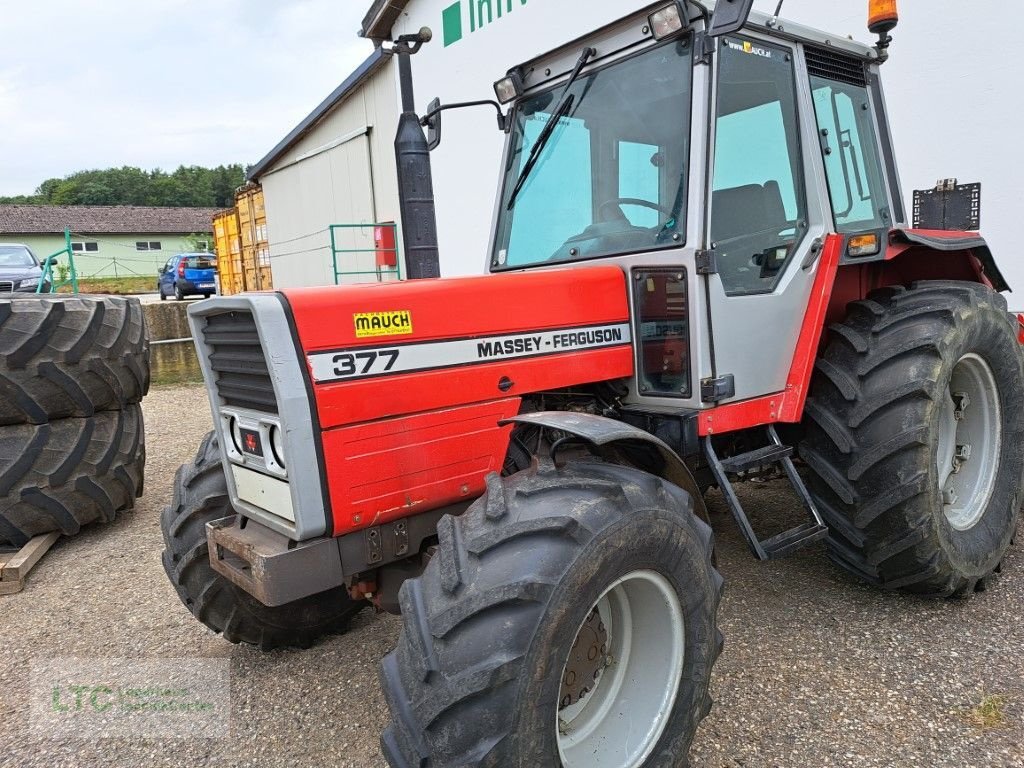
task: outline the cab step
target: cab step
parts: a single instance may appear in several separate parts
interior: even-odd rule
[[[792,456],[794,451],[792,447],[773,444],[759,449],[722,460],[721,465],[725,472],[733,474],[778,464],[784,459]]]
[[[724,459],[718,459],[710,436],[703,439],[703,448],[714,477],[725,497],[731,513],[739,526],[753,554],[762,561],[779,559],[826,537],[828,530],[807,489],[792,463],[793,447],[782,444],[773,425],[765,427],[769,442],[767,446]],[[756,533],[735,492],[730,476],[756,469],[769,467],[780,465],[811,519],[806,523],[762,541]]]

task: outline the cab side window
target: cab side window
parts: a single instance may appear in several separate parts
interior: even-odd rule
[[[726,38],[720,50],[714,165],[711,206],[710,239],[716,255],[719,273],[728,296],[770,292],[777,286],[806,229],[806,202],[793,57],[785,48],[737,38]]]

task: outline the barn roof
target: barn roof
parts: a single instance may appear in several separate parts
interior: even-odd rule
[[[249,180],[256,181],[269,170],[285,154],[335,108],[355,91],[387,62],[389,56],[382,49],[376,48],[370,56],[340,85],[266,155],[248,170],[247,176]]]
[[[47,234],[62,233],[66,229],[83,234],[192,234],[212,231],[212,219],[219,209],[127,206],[55,206],[19,205],[0,205],[0,235]]]
[[[375,0],[363,20],[361,32],[362,36],[377,41],[390,39],[392,26],[407,6],[411,0]]]

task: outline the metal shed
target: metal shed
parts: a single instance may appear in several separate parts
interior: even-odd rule
[[[249,171],[249,178],[262,184],[267,212],[272,267],[275,288],[375,280],[373,223],[398,221],[398,198],[393,144],[398,112],[398,100],[394,69],[389,56],[378,47],[346,80]],[[335,278],[335,254],[339,273]],[[333,248],[331,226],[335,226]]]

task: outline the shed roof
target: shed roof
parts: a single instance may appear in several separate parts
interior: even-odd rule
[[[390,39],[392,27],[402,12],[408,5],[411,0],[375,0],[363,20],[361,32],[362,36],[377,41]]]
[[[121,206],[53,206],[31,205],[0,205],[0,234],[11,235],[63,233],[65,229],[84,234],[192,234],[212,231],[212,218],[219,210],[215,208],[188,208]]]
[[[256,181],[269,170],[276,162],[349,96],[386,63],[389,57],[382,49],[376,48],[370,56],[338,87],[264,157],[248,170],[247,176],[249,180]]]

